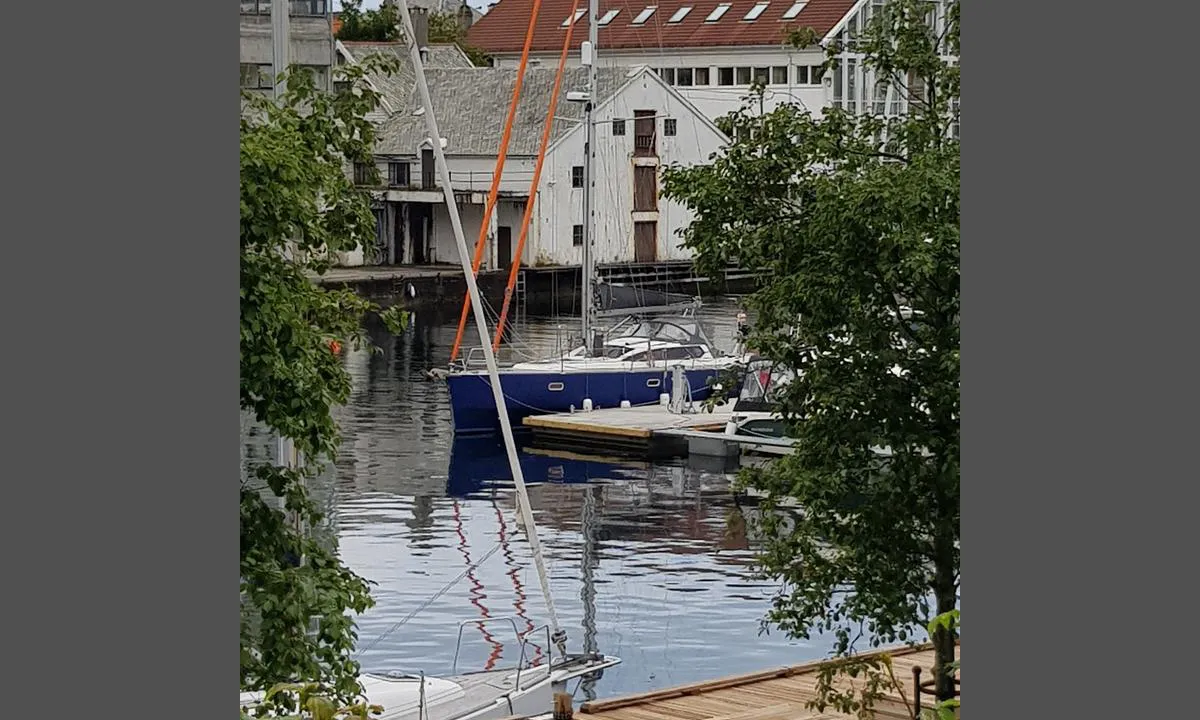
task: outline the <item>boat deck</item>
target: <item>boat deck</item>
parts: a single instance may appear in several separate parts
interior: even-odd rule
[[[722,430],[731,416],[731,405],[718,406],[711,412],[672,413],[668,408],[657,404],[626,408],[606,408],[589,411],[527,416],[522,423],[533,431],[535,445],[542,447],[570,450],[598,450],[653,458],[687,455],[687,439],[666,431],[691,430]]]
[[[828,708],[823,712],[808,708],[808,703],[817,696],[817,672],[823,663],[814,662],[795,666],[693,684],[609,700],[585,703],[575,715],[575,720],[838,720],[854,717]],[[912,719],[914,713],[910,706],[914,701],[913,667],[921,667],[923,682],[932,678],[934,655],[931,645],[916,648],[889,649],[896,681],[903,687],[903,697],[894,689],[886,690],[874,706],[874,717],[892,720]],[[922,692],[922,705],[927,708],[933,704],[933,699]]]

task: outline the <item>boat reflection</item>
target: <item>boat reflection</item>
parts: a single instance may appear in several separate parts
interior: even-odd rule
[[[512,488],[514,484],[501,438],[490,437],[456,437],[452,446],[447,479],[447,495],[462,498]],[[596,481],[618,481],[645,475],[650,465],[633,461],[575,455],[558,451],[552,454],[532,448],[518,447],[518,456],[525,482],[529,484],[584,484]]]

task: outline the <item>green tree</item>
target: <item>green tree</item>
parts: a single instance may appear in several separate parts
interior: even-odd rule
[[[341,25],[336,38],[345,41],[396,42],[401,39],[398,5],[384,2],[379,8],[363,10],[361,0],[345,0],[339,16]],[[456,44],[476,66],[483,67],[490,65],[491,57],[466,41],[466,30],[455,12],[438,13],[434,12],[428,14],[428,38],[430,43]]]
[[[795,454],[743,476],[742,481],[764,493],[762,570],[783,585],[766,620],[793,636],[832,631],[838,655],[849,654],[864,633],[876,644],[912,640],[931,619],[956,608],[959,583],[959,146],[957,135],[959,81],[959,3],[947,2],[944,31],[926,22],[933,3],[922,0],[889,0],[846,48],[880,81],[911,95],[910,111],[900,116],[828,108],[820,119],[791,104],[764,114],[749,105],[725,120],[737,140],[704,166],[670,168],[665,174],[665,195],[685,203],[697,216],[683,236],[706,270],[734,260],[765,278],[748,302],[758,315],[750,344],[800,374],[782,396],[783,412],[797,441]],[[940,624],[934,630],[938,698],[950,699],[956,631]],[[826,74],[838,67],[839,45],[827,48]],[[802,29],[792,36],[798,45],[813,43],[816,34]],[[793,514],[779,509],[786,498],[801,508]]]
[[[372,604],[368,583],[343,565],[331,550],[302,529],[317,526],[323,518],[306,491],[306,479],[315,476],[336,454],[340,437],[330,410],[347,399],[351,383],[338,355],[340,345],[363,344],[362,316],[380,309],[348,292],[325,289],[313,282],[339,253],[361,247],[374,236],[375,223],[367,193],[354,187],[346,175],[346,163],[371,160],[375,129],[363,117],[379,100],[363,80],[365,72],[389,72],[395,65],[376,57],[364,64],[334,70],[350,87],[334,95],[315,90],[311,74],[297,67],[280,79],[286,89],[278,103],[244,92],[240,131],[240,406],[263,426],[293,440],[301,461],[289,469],[266,463],[254,465],[240,492],[241,689],[265,691],[281,683],[304,683],[314,698],[324,692],[332,703],[350,704],[360,693],[357,663],[350,658],[356,636],[351,612],[362,612]],[[283,712],[295,710],[299,695],[286,689],[273,694],[268,704]],[[395,330],[401,318],[397,313],[383,312],[382,316]]]
[[[392,42],[400,39],[398,7],[391,3],[382,3],[379,8],[362,10],[362,0],[343,0],[341,9],[339,13],[340,27],[336,35],[337,39],[345,41]]]

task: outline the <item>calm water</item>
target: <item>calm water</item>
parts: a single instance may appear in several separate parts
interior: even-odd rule
[[[340,554],[352,569],[374,582],[377,606],[359,619],[361,661],[367,670],[422,670],[432,675],[452,672],[460,622],[500,617],[483,628],[473,623],[463,628],[459,672],[514,662],[519,653],[508,617],[523,631],[547,623],[546,608],[527,545],[517,528],[511,477],[499,440],[454,441],[445,385],[425,379],[426,369],[447,363],[458,313],[441,317],[418,316],[403,337],[375,336],[382,353],[349,352],[346,363],[355,383],[351,400],[339,414],[346,444],[333,474],[314,489],[329,511]],[[677,464],[662,465],[525,452],[522,465],[548,566],[555,606],[572,650],[590,649],[621,657],[623,662],[576,696],[606,697],[824,657],[827,643],[789,641],[777,633],[758,634],[775,586],[755,580],[749,568],[752,551],[729,488],[730,475]],[[711,303],[702,313],[708,334],[725,347],[732,347],[735,305]],[[555,322],[532,319],[518,327],[520,343],[531,350],[554,348],[559,334]],[[438,597],[438,593],[485,555],[487,559]],[[262,452],[261,441],[250,440],[250,453]],[[478,344],[471,327],[467,345]],[[395,626],[427,603],[410,621]],[[530,651],[545,652],[544,641]]]

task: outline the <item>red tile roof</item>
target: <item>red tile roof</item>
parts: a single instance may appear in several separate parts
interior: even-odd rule
[[[599,49],[640,49],[767,46],[781,44],[786,32],[799,27],[810,27],[823,36],[854,6],[856,0],[810,0],[795,18],[781,19],[796,0],[771,0],[766,10],[754,21],[743,21],[744,16],[761,0],[601,0],[597,19],[603,18],[610,9],[620,11],[608,25],[600,25],[598,33]],[[495,53],[522,51],[534,0],[500,0],[468,31],[468,42],[484,51]],[[574,0],[542,0],[532,46],[532,52],[560,51],[565,30],[562,23],[570,12]],[[576,47],[587,37],[587,16],[578,20],[571,43]],[[641,26],[631,25],[634,18],[650,5],[658,5],[654,14]],[[718,21],[710,23],[704,21],[718,5],[727,3],[732,6]],[[667,22],[682,7],[693,8],[680,23]],[[587,4],[581,0],[578,8],[585,9]]]

